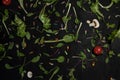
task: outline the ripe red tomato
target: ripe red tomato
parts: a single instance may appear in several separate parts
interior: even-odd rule
[[[100,46],[95,46],[93,50],[94,54],[99,55],[101,55],[103,52],[103,48]]]
[[[2,3],[7,6],[11,4],[11,0],[2,0]]]

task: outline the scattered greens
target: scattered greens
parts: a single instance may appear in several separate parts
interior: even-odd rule
[[[115,17],[114,13],[113,15],[107,13],[113,8],[111,7],[117,6],[116,8],[117,10],[118,6],[114,4],[117,4],[120,2],[120,0],[111,0],[111,3],[105,6],[98,0],[92,1],[94,0],[77,0],[73,3],[72,4],[72,0],[33,0],[28,1],[28,2],[24,0],[19,0],[17,1],[18,5],[17,8],[21,10],[14,11],[14,9],[6,7],[1,8],[0,11],[0,17],[2,17],[0,20],[1,23],[0,28],[1,35],[0,36],[0,40],[5,40],[1,42],[0,43],[0,62],[4,61],[3,62],[4,67],[7,70],[12,70],[16,69],[21,77],[21,80],[23,80],[26,75],[29,66],[31,68],[31,64],[35,65],[39,72],[37,76],[35,71],[33,77],[36,80],[44,80],[42,79],[51,80],[57,79],[58,80],[63,80],[65,76],[71,80],[77,80],[76,76],[77,66],[81,64],[82,70],[86,69],[92,66],[88,66],[88,62],[96,62],[99,60],[97,56],[93,54],[93,48],[97,45],[103,46],[104,50],[103,55],[99,56],[100,58],[103,57],[105,63],[108,64],[114,55],[115,56],[119,58],[120,58],[120,53],[118,53],[111,49],[111,44],[108,42],[113,43],[116,38],[120,39],[120,29],[113,21],[111,24],[111,19]],[[98,21],[104,22],[102,23],[106,25],[100,25],[100,28],[93,29],[86,25],[87,18],[84,20],[82,16],[85,15],[83,16],[88,16],[87,13],[89,14],[90,12],[89,18],[93,18],[94,17],[90,15],[96,15],[96,18],[100,20]],[[78,60],[73,67],[70,65],[73,60]],[[104,35],[104,31],[101,30],[103,29],[107,30],[110,34]],[[15,60],[21,63],[12,63],[16,58],[18,60]],[[103,16],[107,14],[108,14],[109,17]],[[82,13],[79,12],[83,11],[83,14],[84,15],[81,15]],[[90,20],[88,20],[88,22],[93,22]],[[93,67],[96,65],[92,63]],[[5,29],[6,33],[3,33]],[[63,70],[65,70],[65,75]],[[60,9],[57,8],[60,6]],[[10,61],[8,62],[4,62],[5,61]],[[119,18],[119,14],[117,14],[118,16]],[[66,66],[66,65],[66,64],[70,66]],[[30,2],[29,4],[27,3]],[[85,6],[87,5],[88,7]],[[65,69],[63,68],[66,67]]]

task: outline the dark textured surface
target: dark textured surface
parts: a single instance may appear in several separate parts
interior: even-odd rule
[[[43,72],[39,70],[38,65],[38,64],[43,63],[44,67],[49,70],[56,66],[59,66],[60,68],[58,75],[63,75],[63,80],[69,80],[68,73],[69,69],[70,69],[77,65],[75,69],[74,75],[76,78],[76,80],[111,80],[110,77],[116,78],[114,79],[116,80],[120,80],[120,58],[113,56],[107,65],[104,61],[106,55],[105,51],[104,54],[97,57],[96,65],[93,67],[91,67],[91,61],[86,62],[86,68],[85,70],[81,68],[81,61],[78,59],[73,59],[72,56],[77,55],[80,51],[84,51],[88,47],[91,51],[93,47],[91,46],[90,39],[86,39],[89,37],[94,37],[95,33],[93,28],[89,28],[87,24],[86,25],[86,20],[90,19],[91,20],[98,17],[94,14],[89,12],[89,8],[87,5],[85,5],[88,10],[88,12],[86,11],[81,10],[80,8],[76,6],[76,0],[72,2],[72,0],[71,0],[72,6],[75,6],[78,17],[83,24],[83,25],[79,33],[79,38],[78,38],[82,43],[80,44],[76,42],[69,43],[62,47],[58,49],[54,48],[50,48],[51,45],[53,46],[54,44],[46,44],[43,48],[39,45],[34,44],[35,39],[40,37],[45,36],[49,41],[49,39],[62,38],[63,35],[68,34],[64,31],[60,31],[59,34],[51,36],[52,37],[46,37],[46,33],[39,33],[42,29],[42,24],[39,20],[38,18],[34,19],[39,13],[42,7],[42,5],[36,8],[32,8],[26,7],[27,11],[30,12],[34,12],[37,14],[34,16],[30,17],[26,17],[22,9],[18,9],[18,4],[17,0],[12,0],[12,4],[9,6],[4,6],[1,1],[0,8],[0,13],[3,13],[4,9],[8,9],[10,12],[10,17],[6,22],[10,29],[13,26],[9,25],[11,20],[14,20],[14,15],[18,12],[20,13],[18,17],[23,18],[24,15],[26,18],[25,22],[28,26],[27,27],[27,32],[28,30],[32,36],[33,34],[36,38],[32,37],[31,38],[30,40],[26,40],[27,46],[24,50],[20,45],[20,51],[24,52],[28,62],[34,56],[41,54],[43,55],[40,62],[34,64],[30,63],[24,67],[26,71],[27,71],[31,70],[33,73],[33,78],[30,80],[49,80],[50,75],[47,75],[43,74]],[[14,80],[19,80],[20,76],[18,72],[18,69],[6,70],[4,67],[5,63],[9,63],[12,65],[18,65],[23,63],[23,58],[18,58],[16,55],[16,47],[14,46],[12,50],[8,51],[7,50],[7,55],[13,56],[13,60],[9,60],[5,59],[1,61],[0,62],[0,80],[9,80],[7,79]],[[102,9],[101,10],[105,17],[105,21],[115,23],[117,29],[120,25],[120,17],[115,18],[116,14],[120,15],[120,3],[112,6],[108,12]],[[16,31],[13,29],[10,33],[15,35],[15,39],[9,39],[5,29],[3,28],[0,32],[0,44],[2,44],[12,42],[21,45],[22,39],[16,36]],[[53,27],[52,28],[57,30],[61,27],[62,21],[60,17],[56,17],[54,13],[49,15],[52,21],[51,22]],[[99,30],[103,36],[107,37],[108,35],[113,29],[107,29],[104,21],[100,20],[100,26]],[[74,20],[75,17],[72,10],[71,9],[70,14],[72,16],[73,20],[72,20],[68,22],[68,33],[72,33],[75,34],[76,30],[74,24],[75,26]],[[116,54],[120,53],[120,39],[115,39],[115,41],[110,44],[109,44],[112,49]],[[57,57],[58,55],[62,55],[71,61],[68,64],[67,62],[61,63],[57,63],[56,61],[52,61],[49,59]],[[66,14],[61,11],[65,9],[65,5],[59,4],[63,1],[59,1],[56,6],[56,10],[63,16]],[[66,50],[66,49],[68,45],[71,49],[67,51],[69,55],[65,55],[64,51]],[[35,79],[34,77],[40,75],[44,76],[44,79]],[[100,0],[104,5],[106,5],[110,2],[107,0],[104,1]],[[47,57],[41,53],[44,53],[42,52],[48,53],[52,56],[51,57]],[[86,53],[87,57],[88,57],[92,54],[92,50],[90,53]],[[25,73],[25,76],[23,80],[29,80]],[[30,2],[26,0],[24,3],[30,5]],[[53,66],[49,65],[49,61],[55,64]],[[88,33],[86,36],[84,33],[85,29],[86,31],[87,29]],[[57,80],[57,75],[52,79],[53,80]],[[2,16],[0,14],[0,20],[2,20]],[[111,19],[108,19],[108,16],[111,16]],[[35,25],[33,26],[32,22],[35,22]],[[37,29],[32,29],[30,28],[34,27]],[[29,54],[32,50],[33,54]],[[0,23],[0,28],[2,24],[3,25],[4,24]],[[55,22],[58,25],[54,25]],[[95,44],[99,44],[99,41]],[[38,29],[39,31],[35,30]],[[50,9],[50,7],[47,8]],[[32,3],[35,1],[31,2]],[[54,52],[57,51],[56,53]]]

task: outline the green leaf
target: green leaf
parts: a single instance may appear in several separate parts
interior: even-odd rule
[[[14,42],[10,42],[8,48],[10,50],[12,50],[14,46]]]
[[[117,3],[120,1],[120,0],[112,0],[112,2]]]
[[[63,38],[63,40],[65,43],[69,43],[74,41],[75,40],[75,36],[72,34],[67,34],[69,35],[65,35]]]
[[[3,17],[3,21],[6,21],[9,17],[9,13],[7,9],[5,9],[4,12],[5,15]]]
[[[43,74],[48,74],[49,73],[41,64],[39,66],[40,70],[41,70],[45,73]]]
[[[58,76],[58,79],[56,80],[63,80],[63,76]]]
[[[82,2],[84,1],[81,0],[79,1],[77,1],[77,6],[81,8],[82,6]]]
[[[17,56],[20,57],[24,57],[25,56],[24,53],[23,53],[18,50],[17,51]]]
[[[31,61],[32,63],[36,63],[40,60],[40,56],[35,56],[37,57],[33,57]]]
[[[5,50],[5,48],[3,44],[0,44],[0,52],[4,52]]]
[[[116,56],[120,58],[120,53]]]
[[[48,33],[53,34],[57,34],[59,32],[57,30],[53,30],[53,31],[50,29],[46,30],[44,30]]]
[[[26,31],[26,26],[24,22],[16,15],[15,14],[15,18],[14,21],[17,26],[17,36],[21,37],[22,38],[26,36],[26,32],[25,29]]]
[[[33,8],[36,8],[38,5],[38,1],[40,0],[36,0],[36,1],[33,6]]]
[[[70,69],[70,70],[68,74],[70,78],[70,80],[76,80],[75,75],[74,77],[74,73],[75,69],[74,68]]]
[[[11,65],[7,64],[5,64],[5,68],[8,69],[13,69],[13,67]]]
[[[50,29],[51,28],[51,24],[50,21],[51,21],[49,17],[48,18],[47,14],[43,13],[40,13],[39,16],[40,21],[43,23],[43,28],[46,29]]]
[[[65,57],[63,56],[59,56],[56,60],[58,61],[56,62],[63,63],[65,61]]]
[[[61,16],[59,12],[56,11],[55,14],[58,18],[59,17]]]
[[[12,58],[14,57],[8,56],[6,57],[10,60],[14,59]]]
[[[106,24],[108,28],[115,28],[116,25],[112,23],[108,23]]]
[[[109,62],[109,58],[108,57],[105,59],[105,63],[108,63]]]
[[[37,44],[39,43],[40,39],[41,38],[37,38],[34,43]]]
[[[85,69],[86,69],[86,67],[83,63],[82,65],[82,68]]]
[[[29,41],[31,37],[31,36],[29,32],[26,32],[26,37]]]
[[[63,43],[59,43],[55,46],[58,48],[62,47],[63,46],[65,45]]]
[[[27,45],[24,38],[21,44],[22,48],[22,49],[26,48]]]
[[[85,54],[85,52],[84,54],[81,50],[79,55],[80,57],[80,59],[85,60],[87,58]]]

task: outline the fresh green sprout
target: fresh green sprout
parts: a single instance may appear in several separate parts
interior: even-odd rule
[[[77,40],[79,36],[79,32],[82,26],[82,22],[81,22],[76,33],[75,40]]]
[[[52,59],[50,60],[57,60],[57,62],[62,63],[65,61],[65,57],[63,56],[59,56],[58,58]]]
[[[67,24],[70,19],[68,16],[71,8],[71,3],[67,4],[69,5],[68,8],[66,15],[62,18],[63,21],[65,25],[64,28],[64,30],[67,30]]]
[[[75,75],[74,77],[74,73],[75,69],[73,68],[71,69],[70,69],[68,74],[70,78],[70,80],[76,80]]]
[[[101,7],[107,10],[112,7],[114,3],[118,3],[120,0],[111,0],[111,3],[109,5],[105,6],[103,6],[99,1],[98,3],[100,6]]]
[[[54,69],[55,69],[52,74],[50,78],[49,79],[49,80],[53,80],[51,79],[53,78],[55,74],[57,74],[60,69],[57,65]]]
[[[69,43],[74,41],[75,40],[75,36],[72,34],[66,34],[68,35],[64,35],[63,38],[64,39],[54,40],[49,40],[43,42],[45,43],[51,43],[62,42]]]

